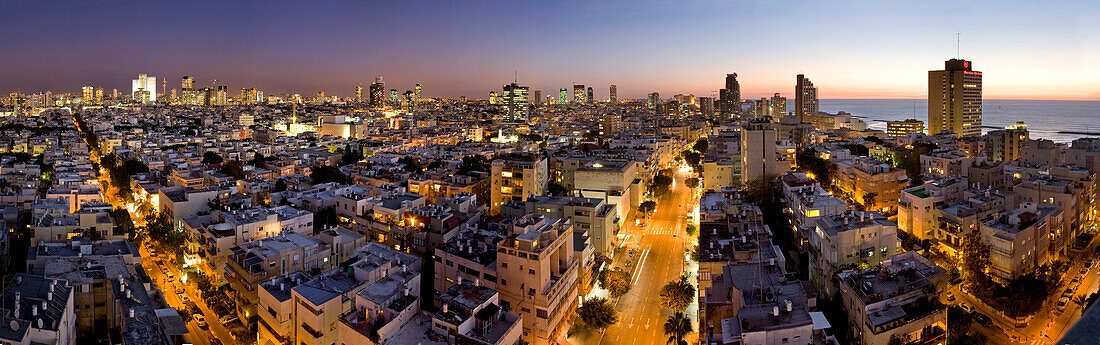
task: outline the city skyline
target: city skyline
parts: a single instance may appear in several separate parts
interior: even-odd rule
[[[79,92],[81,85],[123,90],[140,73],[167,80],[167,90],[177,89],[184,74],[195,77],[197,86],[210,86],[212,78],[234,90],[254,87],[268,94],[296,92],[307,96],[318,92],[352,98],[356,86],[382,74],[390,85],[404,91],[422,83],[425,97],[480,98],[510,81],[518,68],[519,84],[547,93],[574,84],[594,86],[596,99],[608,99],[607,86],[617,84],[620,98],[643,99],[649,92],[714,96],[727,73],[738,73],[744,99],[767,97],[777,92],[792,97],[795,74],[804,74],[818,86],[820,99],[878,98],[919,100],[926,96],[927,71],[941,68],[942,61],[958,56],[971,61],[985,73],[984,99],[1100,100],[1100,70],[1097,66],[1096,25],[1082,15],[1092,3],[1061,7],[1026,4],[998,5],[996,13],[983,11],[993,3],[897,5],[725,4],[702,1],[670,5],[656,3],[627,9],[610,3],[520,4],[509,3],[443,4],[432,2],[354,6],[337,2],[311,6],[282,2],[263,4],[146,4],[123,1],[93,2],[0,3],[0,17],[13,31],[1,39],[1,90]],[[645,26],[646,22],[688,14],[691,20],[677,19],[682,25]],[[54,21],[17,15],[30,11],[52,13]],[[800,44],[788,44],[811,28],[815,34]],[[775,13],[797,20],[766,20],[757,17]],[[771,49],[752,42],[779,42]],[[960,33],[959,51],[956,55],[956,33]],[[1026,20],[1038,25],[1013,25]]]

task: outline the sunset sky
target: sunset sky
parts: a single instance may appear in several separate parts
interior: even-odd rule
[[[141,72],[168,79],[168,88],[180,88],[180,76],[193,75],[200,86],[208,86],[212,78],[231,88],[257,87],[269,95],[288,92],[352,95],[356,84],[368,85],[376,75],[384,75],[388,88],[409,89],[419,81],[427,97],[483,97],[512,79],[517,68],[520,82],[546,95],[576,83],[594,87],[597,98],[606,98],[609,84],[617,84],[620,98],[639,98],[655,90],[665,97],[680,93],[708,96],[721,87],[726,73],[739,73],[744,98],[757,98],[777,92],[790,96],[796,74],[804,73],[818,86],[820,98],[924,98],[928,70],[943,68],[943,61],[956,56],[956,32],[961,32],[961,57],[973,61],[976,69],[984,72],[984,98],[1100,100],[1100,24],[1097,1],[1062,2],[1028,1],[596,1],[183,1],[0,1],[0,90],[75,92],[84,84],[129,92],[129,80]]]

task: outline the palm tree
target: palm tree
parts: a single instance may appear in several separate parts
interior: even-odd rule
[[[687,341],[683,338],[688,334],[694,331],[691,322],[683,312],[677,312],[670,316],[664,325],[664,333],[669,336],[666,344],[675,345],[686,345]]]

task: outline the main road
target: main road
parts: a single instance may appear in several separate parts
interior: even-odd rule
[[[626,247],[635,250],[632,267],[622,267],[629,270],[632,289],[617,301],[620,318],[619,322],[607,328],[602,336],[591,337],[587,343],[615,345],[666,344],[667,337],[663,331],[663,324],[672,312],[659,306],[658,293],[662,286],[680,277],[685,268],[685,253],[694,242],[685,232],[688,215],[696,201],[693,191],[685,185],[684,179],[691,175],[683,169],[676,172],[671,190],[658,199],[656,209],[645,226],[636,226],[633,219],[628,219],[623,233],[632,240]],[[614,264],[615,268],[625,264],[626,255],[618,255]]]

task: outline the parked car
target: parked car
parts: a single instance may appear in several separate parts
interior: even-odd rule
[[[1069,304],[1070,299],[1067,297],[1062,296],[1058,301],[1056,305],[1056,309],[1061,312],[1065,310],[1067,305]]]
[[[960,309],[961,309],[966,312],[969,313],[973,312],[973,308],[966,303],[964,302],[959,305]]]
[[[205,329],[208,325],[206,321],[204,316],[201,314],[194,314],[193,318],[196,324],[197,325],[201,328]]]
[[[948,292],[946,296],[946,300],[949,302],[952,302],[956,300],[955,296],[950,292]]]
[[[218,320],[223,324],[228,324],[234,321],[238,320],[236,316],[231,315],[227,315],[220,318],[222,319]]]
[[[1066,288],[1063,292],[1062,296],[1065,297],[1071,297],[1074,293],[1073,289],[1071,288]]]
[[[990,318],[987,316],[983,314],[979,313],[977,313],[975,317],[975,321],[981,325],[987,327],[988,327],[992,326],[992,322]]]
[[[1089,268],[1091,268],[1093,264],[1093,262],[1091,259],[1084,262],[1084,267]]]
[[[179,295],[183,295],[184,294],[184,290],[178,285],[173,285],[173,292]],[[186,297],[185,295],[184,297]]]

